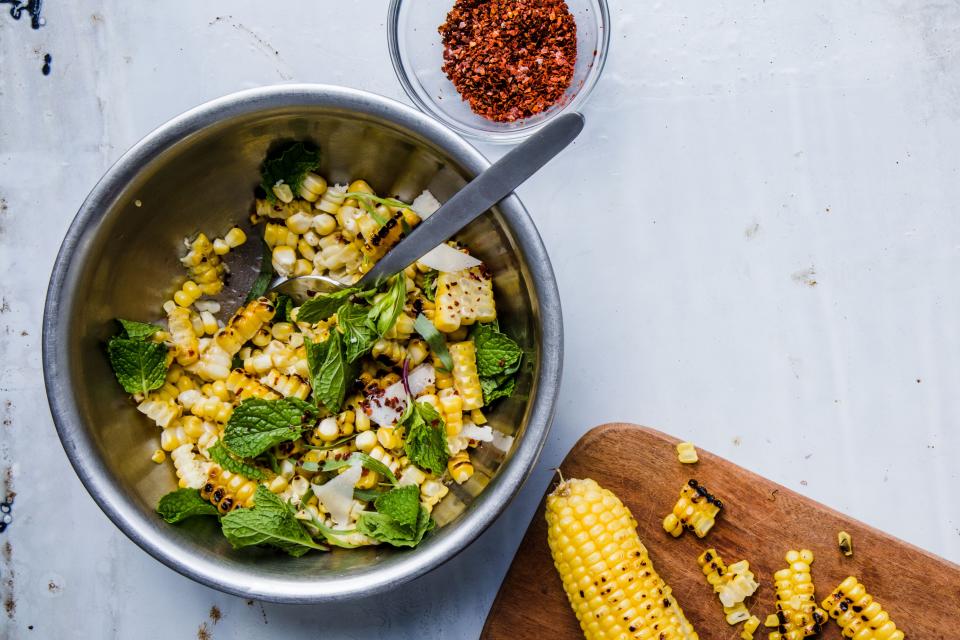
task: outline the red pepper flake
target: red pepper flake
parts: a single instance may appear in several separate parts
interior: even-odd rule
[[[575,20],[564,0],[456,0],[444,24],[439,27],[444,47],[444,72],[475,113],[490,120],[502,122],[511,122],[541,113],[561,100],[572,81],[577,54]]]

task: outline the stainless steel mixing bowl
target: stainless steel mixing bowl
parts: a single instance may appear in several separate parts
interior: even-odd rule
[[[469,226],[460,236],[494,272],[500,323],[529,354],[515,394],[490,413],[494,427],[517,436],[512,450],[506,456],[489,447],[478,451],[476,480],[453,490],[434,512],[443,525],[415,550],[380,548],[308,554],[298,559],[266,550],[232,550],[211,519],[196,519],[174,526],[163,523],[153,511],[159,497],[177,486],[170,464],[156,465],[149,458],[157,443],[158,430],[137,412],[115,381],[104,353],[104,341],[117,330],[113,318],[159,319],[159,310],[184,274],[176,258],[183,252],[182,239],[201,230],[218,235],[248,215],[261,161],[271,144],[284,139],[311,139],[324,151],[322,173],[335,182],[363,176],[379,191],[411,198],[427,187],[442,201],[489,164],[480,153],[462,139],[419,112],[388,99],[355,90],[317,85],[285,85],[236,93],[198,107],[161,126],[126,153],[94,188],[69,228],[52,272],[43,320],[43,366],[50,407],[63,446],[82,482],[109,518],[144,550],[180,573],[220,590],[263,600],[300,603],[344,600],[388,590],[436,567],[466,547],[503,511],[534,466],[551,423],[560,380],[563,339],[559,297],[551,265],[534,224],[515,195]]]

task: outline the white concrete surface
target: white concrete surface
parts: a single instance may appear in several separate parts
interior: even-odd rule
[[[56,438],[45,402],[39,362],[39,329],[47,277],[63,233],[86,193],[112,161],[153,127],[195,104],[241,88],[286,81],[338,82],[405,100],[390,66],[385,43],[385,1],[140,3],[102,1],[45,3],[46,27],[36,31],[0,12],[0,463],[17,493],[12,526],[0,536],[3,601],[15,602],[15,610],[0,611],[0,636],[15,638],[251,638],[475,638],[539,496],[568,448],[591,426],[610,420],[633,420],[686,437],[766,476],[956,562],[960,560],[960,501],[956,500],[960,446],[960,211],[960,5],[951,2],[878,0],[613,2],[615,27],[608,69],[586,109],[589,124],[580,141],[520,191],[553,257],[565,306],[566,368],[557,420],[537,470],[507,514],[472,547],[435,573],[382,598],[332,608],[262,605],[214,592],[175,574],[139,550],[102,515],[75,477]],[[53,55],[52,74],[41,75],[42,55]],[[208,615],[213,605],[223,614],[216,624]]]

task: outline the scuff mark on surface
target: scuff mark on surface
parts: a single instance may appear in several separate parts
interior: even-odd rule
[[[234,20],[232,15],[218,16],[208,23],[208,26],[213,26],[219,24],[228,24],[236,30],[248,36],[255,46],[269,57],[281,63],[284,67],[288,66],[281,56],[279,50],[274,47],[270,42],[242,23]],[[286,70],[274,65],[274,69],[283,80],[290,80],[294,77]]]
[[[12,311],[11,307],[5,298],[0,298],[0,313],[4,313]]]
[[[2,572],[3,577],[2,586],[2,597],[4,610],[8,619],[13,620],[15,616],[17,604],[15,594],[15,574],[13,568],[13,546],[8,540],[3,546],[2,553]]]
[[[746,228],[744,232],[744,236],[748,239],[752,239],[759,233],[760,229],[760,223],[755,222]]]
[[[212,636],[210,632],[206,622],[202,622],[199,627],[196,636],[198,640],[211,640]]]
[[[796,283],[812,287],[817,286],[818,282],[816,278],[816,271],[814,266],[809,267],[809,268],[793,273],[791,277]]]
[[[216,605],[212,605],[209,612],[209,618],[215,626],[223,617],[221,611]]]

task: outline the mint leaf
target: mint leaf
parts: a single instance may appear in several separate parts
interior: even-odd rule
[[[427,300],[434,302],[436,293],[438,271],[431,270],[424,273],[422,281],[422,290]]]
[[[288,145],[278,153],[273,154],[264,161],[261,167],[261,185],[266,192],[268,200],[272,202],[277,200],[271,188],[279,182],[283,182],[289,185],[295,195],[299,193],[305,174],[319,168],[321,156],[319,149],[307,145],[302,142],[296,142]]]
[[[374,325],[368,316],[368,309],[358,304],[346,303],[337,312],[337,324],[343,335],[344,354],[347,362],[353,363],[371,349],[378,336]]]
[[[289,506],[265,487],[261,485],[257,487],[252,508],[239,508],[229,513],[220,520],[224,535],[235,549],[256,545],[265,544],[277,547],[297,558],[312,549],[327,550],[324,546],[316,543],[304,529]]]
[[[294,304],[292,299],[288,296],[284,294],[279,294],[274,304],[276,311],[272,322],[290,322],[290,315]]]
[[[452,358],[448,350],[445,337],[436,328],[433,322],[421,313],[419,314],[414,323],[414,328],[424,339],[429,345],[433,353],[437,355],[444,367],[448,371],[452,371],[453,367]]]
[[[167,347],[159,343],[148,342],[141,339],[114,337],[108,341],[108,356],[116,377],[126,392],[133,394],[141,393],[145,394],[162,386],[167,375]]]
[[[348,365],[344,356],[340,333],[333,329],[325,342],[316,343],[306,338],[305,343],[314,401],[323,404],[331,413],[338,413],[345,398],[347,389],[354,378],[354,367]]]
[[[438,476],[443,474],[446,469],[448,458],[447,441],[445,425],[439,414],[433,406],[425,402],[417,402],[415,409],[405,424],[407,431],[404,448],[411,462],[422,468],[428,470]]]
[[[484,400],[484,405],[488,405],[495,400],[501,397],[508,397],[512,395],[515,389],[516,383],[516,378],[511,374],[498,378],[489,378],[481,377],[480,382]]]
[[[224,430],[223,442],[230,451],[243,458],[253,458],[279,443],[299,439],[304,428],[303,423],[313,413],[314,408],[299,399],[293,398],[266,400],[258,398],[250,398],[243,401],[233,412]]]
[[[399,547],[415,547],[421,542],[425,533],[434,528],[435,523],[424,506],[420,505],[416,524],[412,533],[387,514],[376,512],[362,512],[356,526],[357,530],[371,538]]]
[[[264,295],[267,291],[274,277],[274,273],[272,263],[272,250],[266,242],[262,242],[262,252],[260,266],[260,271],[257,277],[254,281],[245,299],[246,304]],[[272,192],[268,190],[268,195],[272,195]]]
[[[222,441],[217,441],[214,445],[208,448],[208,452],[210,456],[211,460],[232,473],[240,475],[253,480],[262,480],[267,476],[258,468],[232,456]]]
[[[379,496],[374,502],[377,512],[389,516],[402,527],[407,528],[414,532],[418,520],[420,505],[420,493],[418,485],[407,485],[397,487]]]
[[[319,294],[303,303],[300,307],[297,316],[297,321],[313,324],[327,319],[339,310],[342,306],[348,302],[353,295],[360,292],[357,288],[349,287],[325,294]]]
[[[494,377],[515,371],[523,354],[523,352],[514,340],[497,329],[488,325],[480,325],[474,333],[473,337],[476,348],[476,355],[478,372],[481,377]]]
[[[218,516],[219,512],[215,506],[203,498],[196,489],[182,488],[165,495],[159,500],[156,510],[163,520],[169,523],[176,523],[191,517],[209,515]]]
[[[378,333],[381,337],[390,330],[403,310],[406,297],[406,282],[405,275],[401,272],[393,277],[393,281],[386,293],[375,302],[368,313],[368,317],[374,321]]]
[[[161,326],[118,318],[116,320],[122,325],[122,335],[119,337],[134,339],[144,340],[161,330]]]

